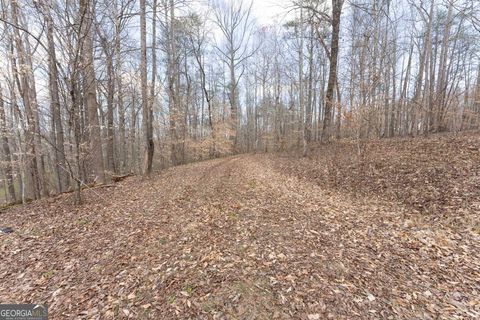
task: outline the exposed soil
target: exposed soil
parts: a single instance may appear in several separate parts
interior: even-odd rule
[[[469,201],[460,224],[444,223],[444,218],[432,219],[434,207],[421,204],[430,211],[418,209],[418,203],[394,197],[388,181],[381,192],[374,192],[375,177],[361,185],[367,191],[360,193],[352,191],[359,168],[342,169],[346,161],[336,161],[340,171],[335,184],[325,177],[322,159],[294,159],[268,155],[244,155],[176,167],[157,173],[148,182],[136,177],[127,178],[115,187],[85,191],[86,204],[78,207],[72,206],[72,194],[43,200],[0,213],[0,226],[13,227],[14,233],[0,233],[0,302],[48,303],[51,319],[377,319],[474,319],[480,317],[480,234],[464,220],[478,218],[478,212],[470,211],[478,201],[478,179],[457,186],[460,196]],[[471,175],[478,174],[478,163],[472,164],[470,159],[478,159],[478,137],[468,136],[462,139],[467,149],[447,165],[430,174],[434,185],[438,176],[459,174],[456,170],[470,170]],[[384,179],[390,179],[388,168],[418,154],[399,141],[398,154],[408,154],[404,160],[389,157],[396,154],[388,149],[390,142],[378,145],[386,150],[379,158],[380,169],[367,155],[362,168],[375,168]],[[406,183],[405,192],[412,193],[408,171],[398,171],[399,185]],[[456,209],[441,214],[460,212],[456,200],[447,197],[442,207],[452,206]],[[438,153],[424,159],[440,159],[446,146],[438,144]],[[463,156],[469,164],[459,169],[458,162]],[[412,139],[411,148],[419,148]]]

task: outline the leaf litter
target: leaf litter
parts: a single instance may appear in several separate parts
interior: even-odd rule
[[[0,301],[5,302],[31,302],[48,304],[51,319],[405,319],[474,319],[480,317],[480,257],[479,232],[469,222],[478,219],[478,210],[474,210],[479,200],[474,180],[478,173],[478,153],[463,155],[462,150],[478,150],[478,138],[473,135],[464,137],[442,136],[430,139],[373,142],[361,165],[369,170],[360,170],[354,156],[336,162],[334,169],[325,155],[313,155],[309,160],[275,155],[244,155],[180,166],[156,173],[149,181],[130,176],[112,188],[85,191],[86,204],[78,207],[72,206],[72,194],[38,201],[0,213],[1,223],[15,228],[15,233],[0,234]],[[443,180],[433,183],[433,190],[408,181],[425,181],[425,176]],[[439,186],[449,191],[442,201],[423,192],[437,194]],[[442,161],[444,152],[448,153],[456,171]],[[428,159],[434,167],[443,168],[445,176],[436,177]],[[383,188],[374,187],[380,177],[391,181]],[[465,198],[467,203],[458,207],[456,196]],[[417,172],[407,178],[403,177],[409,169]],[[408,163],[400,169],[395,169],[402,161]],[[420,194],[415,202],[410,200],[413,194]],[[375,160],[374,152],[383,160]],[[401,156],[409,153],[408,161]]]

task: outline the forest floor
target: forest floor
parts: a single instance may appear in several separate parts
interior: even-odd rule
[[[358,157],[354,143],[346,142],[318,149],[307,159],[276,155],[243,155],[180,166],[158,172],[148,181],[133,176],[110,188],[91,189],[84,192],[85,204],[74,208],[71,193],[0,212],[0,227],[10,226],[15,232],[0,235],[0,302],[16,302],[48,303],[51,319],[391,319],[475,319],[480,317],[480,260],[479,195],[480,135],[476,133],[462,136],[444,135],[432,138],[396,139],[368,143],[362,156]]]

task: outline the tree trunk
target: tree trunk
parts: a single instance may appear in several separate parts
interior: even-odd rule
[[[6,182],[8,191],[9,199],[12,203],[16,202],[16,197],[14,185],[13,173],[12,160],[9,143],[8,135],[8,131],[6,127],[6,120],[4,108],[4,104],[2,88],[0,86],[0,130],[2,138],[3,159],[4,165],[4,170],[6,178]]]
[[[435,104],[436,106],[435,131],[440,131],[444,129],[444,125],[442,122],[442,115],[445,103],[446,94],[447,88],[446,77],[447,79],[447,63],[449,47],[450,35],[450,29],[453,21],[452,17],[453,13],[453,4],[451,1],[448,8],[447,20],[444,32],[443,37],[440,55],[440,62],[437,79],[436,98]]]
[[[38,154],[35,138],[37,131],[37,125],[34,114],[32,96],[31,98],[32,91],[30,87],[31,82],[28,75],[28,66],[26,57],[26,53],[19,30],[19,27],[14,27],[14,37],[20,68],[15,67],[15,71],[14,75],[17,79],[17,85],[23,101],[27,120],[26,122],[25,139],[27,149],[25,157],[27,166],[30,171],[30,175],[32,184],[32,194],[35,199],[41,198],[42,188],[41,180],[39,176],[38,165]],[[12,2],[12,19],[15,26],[18,26],[18,5],[16,2]]]
[[[101,183],[106,183],[104,168],[100,124],[98,116],[98,106],[96,98],[96,84],[94,64],[93,53],[93,34],[94,14],[93,1],[85,0],[80,0],[80,14],[83,15],[83,20],[81,33],[83,37],[83,43],[82,50],[84,81],[83,80],[84,100],[84,104],[87,110],[89,130],[89,146],[90,144],[89,157],[93,167],[94,181]]]
[[[328,142],[330,138],[331,132],[332,112],[333,106],[334,92],[334,88],[337,81],[337,62],[339,47],[339,36],[340,18],[343,4],[343,0],[332,0],[332,34],[330,56],[330,60],[329,77],[328,81],[326,94],[325,99],[325,116],[323,125],[322,136],[322,142]]]
[[[147,60],[146,37],[146,9],[145,0],[141,0],[140,5],[141,50],[141,85],[143,128],[143,133],[145,141],[145,153],[143,171],[143,176],[150,176],[152,169],[154,146],[152,130],[151,107],[151,101],[149,104],[149,99],[147,91]]]
[[[125,171],[127,162],[126,130],[125,128],[126,126],[124,98],[124,90],[122,78],[123,75],[122,70],[121,41],[121,16],[118,10],[118,2],[116,1],[114,2],[115,10],[115,44],[116,66],[116,78],[117,98],[116,103],[117,103],[119,140],[118,149],[118,158],[119,156],[118,166],[117,170],[122,173]]]
[[[115,141],[114,118],[114,95],[115,85],[114,81],[113,58],[113,53],[106,50],[107,58],[107,119],[107,147],[106,151],[107,159],[107,169],[111,176],[117,172],[115,160]]]
[[[65,192],[70,186],[70,174],[66,167],[66,158],[64,144],[64,132],[62,123],[58,79],[58,74],[56,54],[55,50],[54,33],[53,24],[49,10],[45,5],[44,10],[44,14],[47,30],[48,53],[49,57],[48,61],[49,77],[49,90],[51,103],[52,121],[52,144],[54,148],[54,156],[55,166],[54,164],[57,180],[57,188],[58,192]]]
[[[229,68],[230,78],[230,99],[231,111],[230,115],[231,117],[231,131],[232,129],[231,135],[233,144],[232,147],[232,153],[237,153],[238,135],[237,137],[238,131],[238,118],[237,120],[238,115],[237,94],[237,83],[235,71],[235,59],[234,54],[232,51],[230,54]]]
[[[310,46],[308,54],[308,90],[307,105],[307,109],[305,123],[305,140],[308,145],[312,140],[312,117],[314,102],[313,103],[314,97],[313,89],[314,75],[313,50],[314,43],[313,40],[313,26],[311,26],[310,35]]]
[[[305,156],[307,155],[307,149],[305,137],[305,109],[304,86],[304,78],[303,71],[304,57],[303,48],[304,44],[303,19],[303,9],[300,3],[300,19],[298,27],[299,44],[298,53],[299,60],[298,79],[298,93],[299,105],[298,128],[298,147],[302,146],[302,155]]]
[[[167,68],[168,80],[168,89],[169,111],[169,127],[170,135],[171,161],[172,165],[176,165],[180,163],[179,155],[178,136],[178,131],[177,124],[179,120],[178,107],[176,92],[176,87],[177,83],[176,76],[176,67],[175,32],[175,19],[174,4],[173,0],[170,0],[170,18],[169,29],[167,32],[167,49],[168,64]],[[168,21],[168,10],[165,9],[165,21]]]
[[[428,60],[429,50],[431,47],[431,33],[433,16],[434,8],[434,0],[432,0],[429,12],[426,34],[425,34],[423,51],[420,56],[419,70],[415,87],[414,96],[412,100],[413,105],[410,111],[411,115],[411,121],[409,125],[408,132],[409,134],[413,134],[415,129],[416,121],[416,115],[418,106],[421,106],[421,90],[423,82],[424,72]]]

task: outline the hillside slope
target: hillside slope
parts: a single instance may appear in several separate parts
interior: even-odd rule
[[[355,141],[346,141],[316,148],[308,159],[287,157],[276,160],[280,169],[312,182],[326,189],[330,189],[360,197],[365,196],[394,201],[407,206],[412,212],[429,215],[431,219],[444,219],[466,225],[473,221],[480,234],[480,226],[477,214],[480,210],[480,132],[475,131],[458,134],[442,134],[426,137],[389,139],[369,141],[364,144],[360,156]]]
[[[471,229],[465,230],[444,224],[432,224],[427,215],[412,213],[411,206],[363,194],[355,196],[327,184],[319,184],[313,170],[320,160],[290,159],[264,155],[245,155],[176,167],[158,173],[147,182],[133,176],[114,187],[85,191],[86,205],[71,207],[71,194],[40,201],[0,213],[0,226],[12,226],[14,233],[0,234],[0,301],[48,303],[52,319],[377,319],[474,319],[480,316],[479,286],[480,271],[480,236]]]

